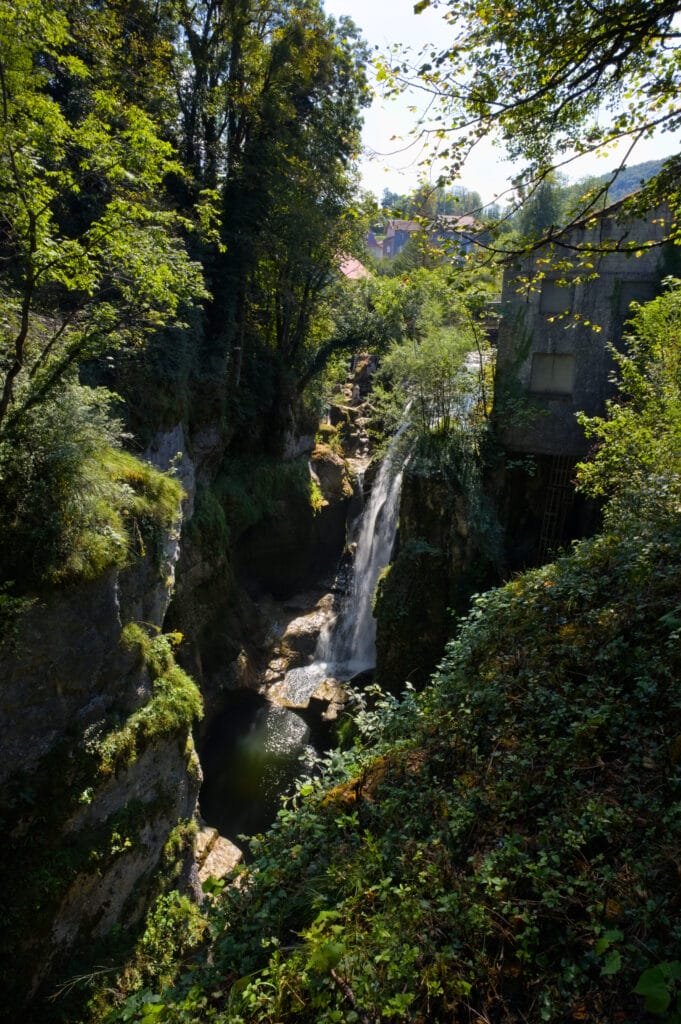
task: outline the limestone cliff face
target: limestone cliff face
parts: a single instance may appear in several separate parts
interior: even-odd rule
[[[346,522],[354,493],[347,462],[330,444],[316,444],[312,435],[289,435],[282,459],[248,458],[225,454],[218,434],[204,431],[199,437],[192,436],[187,445],[179,428],[156,441],[153,451],[162,468],[180,451],[177,471],[188,495],[175,590],[166,625],[183,633],[185,640],[179,658],[201,687],[206,712],[202,728],[208,728],[214,715],[221,713],[227,691],[243,688],[260,688],[267,665],[266,655],[273,642],[267,598],[287,599],[335,570],[346,543]]]
[[[190,721],[200,702],[192,682],[175,666],[170,643],[159,634],[169,601],[178,551],[177,530],[162,535],[123,571],[112,571],[94,582],[44,593],[11,625],[0,646],[0,774],[3,845],[0,885],[3,908],[2,951],[5,964],[14,963],[4,995],[0,1018],[41,1022],[52,1018],[45,999],[59,982],[92,965],[94,956],[106,956],[106,941],[114,925],[126,930],[138,922],[151,897],[165,885],[192,882],[191,822],[195,812],[200,774],[190,735]]]
[[[256,592],[264,590],[279,598],[285,598],[317,582],[334,569],[345,545],[348,511],[353,492],[345,459],[326,444],[317,444],[309,454],[309,468],[312,482],[318,488],[319,504],[314,507],[308,494],[301,491],[288,496],[281,515],[267,518],[250,529],[240,538],[237,548],[237,569],[246,586]]]
[[[419,686],[427,681],[442,655],[445,643],[453,633],[454,615],[466,611],[470,594],[495,583],[497,574],[489,543],[483,534],[490,524],[483,522],[487,511],[476,505],[454,475],[408,464],[403,477],[399,525],[399,551],[391,567],[379,582],[375,608],[377,623],[377,681],[387,688],[399,693],[407,680]]]
[[[242,686],[256,685],[257,668],[255,664],[264,626],[255,607],[235,576],[231,538],[225,524],[224,514],[213,494],[213,487],[225,454],[225,440],[217,429],[205,427],[187,439],[182,425],[157,435],[144,455],[160,469],[167,471],[172,465],[185,490],[182,531],[175,573],[175,583],[166,618],[166,628],[180,631],[184,638],[178,659],[200,686],[205,710],[205,725],[221,709],[224,691]],[[209,517],[216,509],[219,522],[217,526]]]

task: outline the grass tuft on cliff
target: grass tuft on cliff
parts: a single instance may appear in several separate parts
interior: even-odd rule
[[[152,698],[131,714],[120,727],[106,734],[96,745],[100,757],[99,772],[105,776],[114,774],[133,763],[150,743],[159,738],[190,731],[193,722],[201,718],[203,706],[200,691],[194,682],[175,662],[173,647],[181,642],[183,635],[174,633],[151,636],[137,623],[129,623],[123,628],[121,642],[125,649],[137,651],[148,671],[152,681]]]

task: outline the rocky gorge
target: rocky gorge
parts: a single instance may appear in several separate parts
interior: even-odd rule
[[[95,950],[103,955],[123,920],[128,929],[141,919],[151,900],[170,888],[201,900],[201,881],[228,873],[241,856],[241,850],[200,816],[199,799],[202,771],[192,738],[192,726],[210,770],[219,775],[224,761],[224,735],[215,764],[215,736],[226,719],[232,725],[240,695],[296,723],[287,772],[261,800],[276,814],[279,793],[296,772],[298,755],[312,728],[320,743],[330,743],[335,719],[344,702],[342,682],[322,677],[304,697],[290,692],[286,680],[312,662],[321,634],[338,613],[352,565],[353,534],[362,510],[361,478],[371,456],[362,420],[363,400],[353,378],[336,408],[341,424],[291,442],[287,457],[305,483],[302,493],[293,488],[262,522],[246,529],[235,546],[209,550],[193,524],[220,462],[220,437],[206,430],[188,443],[181,425],[156,435],[143,454],[151,473],[170,472],[178,492],[175,515],[142,526],[138,548],[126,566],[89,583],[40,594],[6,631],[0,651],[4,819],[15,858],[6,860],[3,884],[6,940],[27,966],[14,976],[9,1014],[52,991],[56,979],[87,967]],[[244,723],[246,734],[253,729],[253,710]],[[19,865],[22,885],[12,881]],[[202,702],[191,677],[201,685]]]

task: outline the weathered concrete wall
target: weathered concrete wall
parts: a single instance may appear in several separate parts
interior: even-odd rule
[[[664,269],[659,246],[631,252],[605,252],[612,243],[660,242],[664,234],[663,211],[657,211],[646,220],[619,222],[617,205],[590,222],[571,230],[562,240],[523,259],[505,271],[502,295],[503,318],[499,332],[495,406],[501,442],[511,451],[574,456],[585,454],[586,441],[574,414],[581,410],[591,416],[601,414],[612,387],[609,379],[614,365],[607,344],[620,344],[631,301],[646,301],[658,293]],[[579,267],[582,256],[592,267]]]

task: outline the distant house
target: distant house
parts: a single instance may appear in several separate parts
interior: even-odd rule
[[[434,220],[429,232],[431,243],[435,245],[444,245],[449,250],[455,249],[460,255],[467,255],[473,250],[478,241],[482,226],[473,215],[441,215]]]
[[[473,215],[458,216],[441,215],[431,221],[393,220],[388,222],[382,248],[382,255],[390,260],[400,254],[411,237],[419,233],[428,238],[429,243],[434,246],[444,247],[450,255],[455,250],[457,254],[464,255],[470,252],[476,244],[476,238],[482,227]]]
[[[383,243],[383,255],[387,258],[391,259],[397,256],[404,248],[410,238],[416,233],[423,232],[424,228],[423,224],[412,220],[390,220],[387,225],[386,230],[386,234]]]
[[[619,346],[632,301],[645,302],[659,293],[665,252],[658,246],[630,253],[605,251],[612,242],[660,242],[664,234],[664,211],[657,210],[644,220],[620,221],[620,201],[593,218],[579,223],[559,240],[523,258],[505,270],[502,293],[502,319],[499,329],[495,405],[500,412],[499,423],[503,445],[514,452],[582,457],[588,445],[575,416],[579,410],[591,415],[601,415],[612,389],[610,381],[614,361],[607,345]],[[585,244],[593,248],[593,271],[570,269]]]
[[[382,259],[384,254],[383,249],[383,242],[378,240],[373,231],[369,230],[366,236],[366,245],[369,252],[377,259]]]

